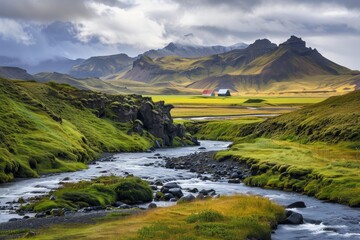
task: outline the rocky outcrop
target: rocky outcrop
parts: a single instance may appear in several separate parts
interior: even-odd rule
[[[170,111],[175,107],[162,101],[154,103],[151,98],[138,95],[109,95],[91,92],[79,91],[83,97],[72,103],[78,105],[78,107],[84,107],[92,109],[94,114],[101,118],[109,118],[114,121],[119,122],[131,122],[133,126],[128,132],[128,134],[137,133],[143,135],[145,130],[156,138],[155,147],[173,146],[174,140],[177,137],[183,146],[189,143],[198,144],[197,140],[187,136],[184,127],[179,124],[174,124]]]

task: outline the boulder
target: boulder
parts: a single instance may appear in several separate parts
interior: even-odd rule
[[[185,202],[190,202],[196,199],[194,195],[190,194],[188,194],[186,195],[181,197],[178,201],[178,203]]]
[[[231,174],[230,178],[233,179],[240,179],[242,176],[237,172],[235,172]]]
[[[169,183],[165,183],[163,186],[163,187],[171,189],[169,188],[182,188],[175,182],[167,182]]]
[[[299,201],[295,202],[285,207],[287,208],[306,208],[306,206],[304,202],[302,201]]]
[[[303,218],[303,216],[299,213],[298,213],[291,211],[286,211],[286,214],[287,218],[283,221],[280,223],[282,224],[297,225],[302,224],[304,223]]]
[[[183,195],[183,193],[181,189],[179,188],[171,188],[170,190],[169,188],[169,193],[170,193],[174,196],[178,198],[181,198]]]
[[[154,203],[150,203],[148,206],[149,209],[157,208],[157,205]]]
[[[163,197],[164,199],[164,200],[168,201],[173,198],[175,198],[174,195],[173,195],[170,193],[165,193]]]
[[[192,193],[197,193],[199,190],[197,188],[194,188],[187,190]]]
[[[206,190],[207,189],[203,189],[198,193],[204,195],[205,196],[212,195],[216,195],[216,191],[214,189],[210,189]]]
[[[36,218],[43,218],[47,216],[45,212],[40,212],[36,214],[35,217]]]

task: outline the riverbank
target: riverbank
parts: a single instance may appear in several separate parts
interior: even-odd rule
[[[360,130],[359,126],[360,116],[359,106],[360,102],[360,92],[354,92],[343,96],[333,97],[323,102],[291,113],[261,121],[257,119],[242,119],[222,121],[202,121],[196,122],[184,121],[183,123],[187,130],[201,139],[234,141],[234,143],[229,150],[223,151],[216,154],[215,158],[220,161],[224,159],[232,159],[248,165],[251,170],[252,175],[243,181],[250,186],[278,189],[288,191],[292,191],[309,195],[319,199],[344,204],[354,207],[360,207],[360,177],[359,173],[360,163]]]
[[[135,215],[114,217],[112,220],[103,220],[94,225],[92,224],[82,224],[75,227],[67,225],[54,226],[49,229],[43,228],[32,233],[32,239],[54,239],[60,236],[64,239],[119,239],[119,235],[123,239],[219,239],[270,239],[272,229],[276,227],[278,222],[285,218],[283,208],[264,198],[253,196],[234,196],[232,197],[223,197],[219,199],[210,199],[181,204],[166,208],[155,209],[141,212]]]
[[[46,194],[53,190],[59,188],[64,181],[73,182],[84,180],[90,180],[97,176],[112,175],[120,176],[133,175],[141,177],[153,185],[157,182],[162,182],[163,184],[176,182],[186,197],[190,193],[197,197],[204,188],[211,195],[216,192],[213,197],[241,194],[264,197],[281,205],[286,206],[297,201],[303,201],[308,208],[291,209],[303,215],[305,224],[299,225],[279,225],[277,231],[271,235],[273,239],[294,239],[299,238],[320,239],[347,239],[351,236],[357,237],[360,230],[358,222],[359,211],[342,205],[323,202],[300,194],[247,186],[242,183],[238,184],[229,184],[227,178],[216,181],[205,180],[204,176],[212,179],[211,174],[200,174],[183,169],[164,168],[166,158],[176,158],[207,151],[226,150],[230,142],[212,141],[201,141],[202,150],[195,146],[191,147],[157,149],[156,152],[121,153],[113,155],[108,161],[99,161],[89,166],[89,168],[80,172],[69,172],[45,176],[37,179],[25,179],[5,184],[0,190],[1,203],[16,201],[20,197],[26,198]],[[84,233],[82,226],[67,225],[63,228],[75,227],[67,230],[75,235],[70,238],[85,238],[89,235]],[[23,218],[8,211],[0,211],[0,221],[4,222],[12,218]],[[154,201],[158,208],[172,206],[177,202],[165,201]],[[108,228],[95,224],[92,231],[104,232]],[[163,186],[157,186],[157,191],[167,192]],[[59,228],[57,234],[54,238],[61,236],[62,232]],[[149,204],[147,203],[137,207],[147,208]],[[169,210],[169,216],[178,217]],[[197,188],[199,193],[188,192]],[[79,235],[75,234],[79,228]],[[118,228],[125,226],[120,224]],[[47,215],[44,219],[51,217]]]

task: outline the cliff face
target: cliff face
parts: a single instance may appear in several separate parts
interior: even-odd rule
[[[153,102],[151,98],[133,94],[134,95],[107,95],[96,93],[92,94],[80,99],[81,103],[87,108],[93,109],[96,116],[100,118],[108,118],[116,122],[120,122],[124,123],[129,122],[133,124],[133,127],[127,132],[129,135],[136,133],[143,135],[146,131],[156,138],[154,145],[156,147],[173,146],[174,140],[176,137],[182,145],[187,145],[187,143],[198,144],[197,140],[190,137],[186,137],[185,131],[183,126],[179,124],[175,125],[170,112],[174,107],[174,105],[166,104],[162,101],[158,102]]]

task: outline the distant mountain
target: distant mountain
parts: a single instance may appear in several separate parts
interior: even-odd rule
[[[125,54],[118,54],[116,55],[91,57],[80,64],[73,67],[69,72],[70,75],[78,78],[95,77],[102,77],[110,75],[131,69],[132,64],[135,59],[136,58],[132,58]]]
[[[9,79],[24,80],[34,80],[34,77],[28,73],[27,72],[26,70],[16,67],[0,67],[0,77]]]
[[[87,78],[79,79],[66,74],[59,73],[55,72],[49,73],[51,72],[43,72],[41,73],[36,74],[32,77],[37,80],[36,81],[45,83],[48,82],[52,82],[68,84],[75,87],[80,89],[89,90],[100,91],[113,94],[117,94],[127,92],[126,87],[123,87],[115,86],[110,83],[106,81],[104,81],[98,78]]]
[[[177,56],[181,57],[190,58],[202,57],[217,54],[224,53],[236,49],[242,49],[247,47],[248,45],[244,43],[240,43],[230,46],[219,46],[221,45],[210,46],[189,45],[171,42],[165,47],[161,49],[154,50],[150,50],[142,54],[143,56],[147,56],[151,58],[154,58],[170,56]]]
[[[36,65],[32,66],[30,65],[24,67],[32,74],[33,74],[41,72],[56,72],[65,73],[69,72],[72,67],[76,65],[78,65],[84,62],[86,60],[84,59],[76,59],[74,60],[66,58],[60,57],[56,58],[42,61]]]
[[[73,66],[81,64],[84,60],[85,59],[78,59],[74,60],[62,57],[56,57],[52,59],[44,60],[36,64],[29,64],[25,63],[19,59],[15,58],[12,58],[4,56],[0,56],[0,66],[8,66],[17,67],[25,69],[31,74],[33,74],[41,72],[54,72],[67,73]]]
[[[323,92],[348,91],[359,88],[358,82],[360,77],[359,72],[352,71],[329,60],[324,57],[315,49],[307,47],[305,42],[300,38],[291,36],[288,40],[278,46],[272,43],[268,39],[257,40],[244,49],[233,50],[226,53],[197,58],[184,58],[171,56],[153,59],[147,56],[143,56],[134,62],[132,69],[120,78],[122,79],[143,82],[154,84],[166,82],[171,82],[175,83],[179,86],[195,89],[222,88],[229,88],[235,91],[248,92],[266,92],[270,93],[277,92],[291,92],[293,93],[315,91]]]

